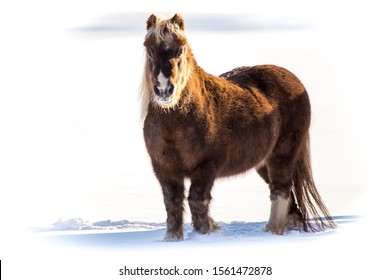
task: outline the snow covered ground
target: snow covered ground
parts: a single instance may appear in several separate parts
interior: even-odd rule
[[[8,279],[34,278],[45,279],[121,279],[125,277],[142,278],[141,276],[120,276],[120,270],[125,268],[166,269],[177,267],[182,272],[186,269],[201,269],[203,274],[197,277],[202,279],[225,278],[229,279],[233,276],[213,276],[214,268],[220,269],[246,267],[271,267],[272,274],[269,279],[284,279],[289,276],[298,279],[333,279],[337,277],[358,277],[381,279],[385,273],[385,258],[377,257],[379,252],[387,245],[381,231],[374,233],[372,229],[367,227],[371,224],[362,217],[349,216],[335,217],[339,225],[337,232],[306,233],[290,232],[283,236],[275,236],[263,231],[266,222],[235,222],[223,224],[220,232],[205,236],[194,233],[189,225],[186,225],[186,236],[183,242],[163,242],[164,230],[161,224],[150,223],[138,224],[136,230],[92,230],[64,232],[59,233],[17,234],[13,236],[12,248],[3,260],[4,276]],[[186,276],[165,277],[171,279],[187,279]],[[165,278],[160,276],[147,277],[153,279]],[[144,230],[139,229],[143,226]]]
[[[273,278],[278,280],[291,274],[294,279],[326,279],[361,276],[374,277],[384,272],[383,261],[376,252],[388,249],[388,242],[384,237],[388,230],[386,202],[388,195],[387,165],[389,137],[386,124],[389,117],[387,108],[389,44],[385,39],[386,15],[380,1],[330,1],[320,4],[309,1],[255,1],[241,1],[239,5],[228,1],[222,6],[214,2],[198,1],[194,5],[177,1],[106,1],[47,1],[1,4],[0,15],[2,40],[0,58],[0,191],[0,253],[5,279],[120,279],[118,270],[124,266],[164,266],[199,267],[211,270],[215,266],[273,266]],[[312,101],[313,119],[311,133],[314,174],[320,192],[340,227],[336,232],[314,233],[291,232],[284,236],[273,236],[262,231],[269,214],[268,187],[253,172],[216,182],[213,193],[212,216],[223,225],[221,231],[207,237],[192,233],[189,214],[186,215],[186,239],[182,243],[163,243],[165,213],[160,189],[153,175],[144,147],[139,120],[138,88],[143,66],[143,41],[145,20],[151,12],[169,15],[180,11],[186,20],[188,39],[199,64],[206,70],[217,75],[237,66],[272,63],[288,68],[300,78],[308,90]]]

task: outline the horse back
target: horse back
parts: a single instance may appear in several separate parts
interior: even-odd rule
[[[306,132],[310,124],[311,112],[310,101],[306,89],[298,78],[292,73],[284,68],[273,65],[259,65],[250,67],[245,66],[236,68],[228,72],[222,74],[219,76],[243,88],[254,88],[260,91],[260,94],[264,95],[273,105],[273,109],[279,112],[281,120],[281,132],[286,131],[292,131],[297,130]]]
[[[306,90],[300,80],[292,73],[284,68],[273,65],[258,65],[250,67],[246,66],[236,68],[220,75],[220,77],[224,78],[244,88],[253,87],[259,89],[269,98],[271,98],[278,103],[282,102],[287,98],[290,100],[296,99],[295,98],[306,94]]]

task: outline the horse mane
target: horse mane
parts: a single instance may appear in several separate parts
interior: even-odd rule
[[[140,120],[142,122],[143,122],[147,114],[150,102],[152,90],[152,87],[150,79],[150,72],[147,66],[148,63],[147,58],[144,50],[144,68],[141,83],[139,88],[139,92],[138,99],[141,105]]]
[[[184,22],[180,15],[176,14],[172,19],[164,17],[158,17],[154,15],[150,16],[147,22],[147,33],[145,39],[150,38],[148,37],[154,36],[159,44],[160,40],[164,40],[164,35],[167,33],[171,34],[180,38],[186,39],[186,36],[184,32]]]
[[[187,43],[187,39],[184,30],[184,21],[180,15],[176,14],[173,18],[159,17],[151,15],[147,21],[147,32],[145,38],[145,42],[149,39],[154,39],[158,45],[159,43],[165,39],[167,35],[173,36],[179,39],[184,45],[182,56],[187,59],[182,59],[182,68],[186,69],[185,73],[178,84],[177,84],[179,92],[183,91],[191,74],[191,71],[188,64],[188,59],[189,57],[193,58],[190,48]],[[148,112],[148,108],[151,101],[151,97],[153,90],[153,86],[151,80],[151,76],[148,58],[144,51],[143,55],[144,57],[144,67],[143,74],[139,90],[139,96],[138,98],[141,105],[141,109],[140,116],[141,122],[144,120]],[[171,108],[163,108],[168,110]],[[178,93],[178,100],[180,96]]]

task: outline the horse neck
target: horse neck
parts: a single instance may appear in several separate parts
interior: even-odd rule
[[[193,95],[199,93],[199,89],[201,89],[205,79],[207,79],[209,74],[205,71],[204,71],[202,67],[199,66],[194,56],[190,47],[188,47],[188,53],[189,55],[187,59],[188,67],[187,71],[190,73],[184,91],[190,92],[192,96]]]
[[[198,64],[192,53],[191,49],[189,49],[188,66],[187,71],[189,71],[188,79],[182,91],[181,96],[181,100],[179,104],[179,112],[186,115],[190,111],[195,110],[197,114],[203,115],[209,113],[210,108],[210,104],[213,94],[208,92],[213,88],[217,88],[220,83],[220,79],[208,73],[200,66]]]
[[[190,93],[191,97],[199,102],[199,99],[204,99],[214,94],[213,92],[219,87],[223,86],[224,88],[232,86],[236,87],[225,79],[220,78],[213,75],[205,71],[202,67],[198,65],[195,59],[193,59],[193,63],[191,63],[191,69],[190,67],[191,74],[188,80],[186,85],[185,90]],[[210,90],[213,93],[209,93]]]
[[[196,119],[205,121],[208,124],[214,115],[215,108],[213,104],[214,93],[210,91],[210,87],[213,83],[213,76],[204,71],[202,67],[194,63],[191,69],[191,74],[188,80],[185,88],[182,94],[178,112],[183,116],[191,116],[196,118]]]

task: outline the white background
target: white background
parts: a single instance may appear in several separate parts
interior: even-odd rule
[[[63,278],[73,274],[75,279],[96,277],[100,279],[114,278],[116,269],[138,260],[138,265],[163,262],[167,265],[196,263],[201,266],[212,263],[208,258],[217,258],[220,265],[236,262],[238,257],[249,262],[264,256],[246,244],[243,248],[228,244],[216,245],[157,247],[139,248],[133,253],[106,253],[111,256],[108,260],[101,251],[35,246],[33,236],[24,233],[29,227],[46,226],[60,219],[80,218],[90,221],[127,219],[131,221],[164,222],[165,216],[160,189],[152,173],[143,143],[142,126],[139,121],[138,89],[143,65],[143,49],[144,23],[151,12],[170,16],[179,11],[187,20],[188,38],[198,62],[206,71],[218,75],[237,66],[272,63],[288,68],[301,79],[310,94],[313,108],[312,139],[313,166],[318,188],[333,215],[364,215],[364,221],[341,234],[342,237],[316,243],[315,248],[328,248],[327,252],[332,255],[340,249],[349,251],[340,261],[355,260],[358,253],[360,265],[368,264],[367,276],[380,270],[371,263],[372,258],[362,251],[360,245],[365,249],[388,246],[381,236],[386,232],[387,200],[388,112],[387,108],[389,48],[386,11],[379,1],[260,1],[184,1],[13,1],[1,3],[0,16],[1,45],[0,60],[0,211],[1,223],[0,257],[5,270],[10,263],[12,268],[25,267],[18,274],[9,269],[6,275],[18,279],[23,275],[50,277],[61,269]],[[214,187],[212,213],[216,221],[266,221],[269,207],[267,186],[252,172],[244,176],[218,181]],[[295,257],[289,250],[314,248],[307,244],[286,243],[253,245],[269,256],[270,264],[285,272],[297,264],[287,260]],[[316,251],[307,254],[313,269],[299,276],[305,277],[314,272],[324,276],[312,258],[318,256],[319,262],[327,260],[328,256],[318,255]],[[351,269],[354,265],[331,262],[330,269],[337,266],[337,274],[360,275],[360,271]],[[212,30],[219,23],[212,20],[222,16],[228,18],[225,30]],[[247,14],[254,23],[264,27],[250,31]],[[331,251],[329,242],[337,244]],[[134,24],[133,29],[120,28]],[[305,257],[306,253],[299,252],[299,257]]]

